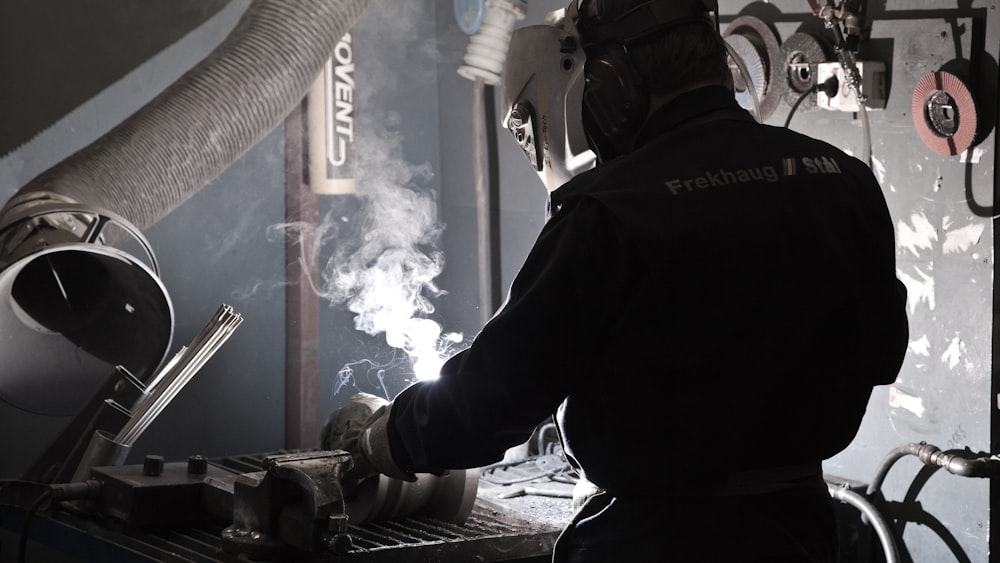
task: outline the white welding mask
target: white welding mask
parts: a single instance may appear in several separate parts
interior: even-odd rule
[[[541,25],[526,26],[513,31],[506,60],[502,90],[501,110],[504,115],[502,123],[514,136],[549,191],[553,191],[576,175],[593,167],[597,158],[590,149],[583,125],[582,113],[583,93],[585,84],[584,65],[586,58],[575,23],[576,1],[569,8],[548,14]]]

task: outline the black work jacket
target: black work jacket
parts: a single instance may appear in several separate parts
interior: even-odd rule
[[[855,436],[873,386],[894,381],[906,349],[905,289],[896,278],[894,230],[881,189],[868,167],[833,146],[786,129],[753,123],[724,88],[709,87],[683,95],[654,115],[635,151],[578,176],[551,194],[551,215],[512,286],[506,303],[466,350],[446,361],[439,380],[412,384],[393,401],[389,430],[393,456],[402,467],[419,472],[482,466],[499,460],[507,448],[525,441],[535,426],[557,410],[566,451],[591,480],[619,497],[682,494],[710,488],[734,472],[820,461],[842,451]]]

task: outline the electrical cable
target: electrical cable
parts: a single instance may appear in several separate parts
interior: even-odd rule
[[[562,475],[573,470],[568,463],[564,462],[553,468],[531,473],[520,477],[508,479],[497,479],[491,476],[498,470],[506,470],[534,462],[537,465],[539,461],[549,460],[556,456],[548,455],[527,457],[517,460],[500,462],[480,468],[480,479],[489,483],[497,485],[508,485],[526,482],[547,477],[552,478],[556,476]]]
[[[13,478],[4,478],[0,480],[0,489],[5,485],[36,485],[47,486],[50,484],[37,481],[27,480],[23,479]]]
[[[818,89],[818,85],[815,84],[807,90],[801,93],[792,106],[787,116],[783,127],[788,129],[793,116],[803,101],[809,97],[809,95],[816,93]]]
[[[20,479],[0,479],[0,506],[8,506],[23,509],[28,503],[26,499],[33,499],[43,492],[49,489],[50,485],[47,483],[36,481]]]
[[[51,489],[47,489],[36,499],[28,509],[25,514],[20,534],[18,553],[18,563],[25,563],[26,559],[27,544],[29,527],[34,516],[48,500],[52,497],[52,493]]]

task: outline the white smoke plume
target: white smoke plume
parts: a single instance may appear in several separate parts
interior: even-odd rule
[[[445,259],[437,244],[445,226],[438,220],[436,194],[431,187],[434,174],[430,163],[411,164],[405,160],[402,131],[408,130],[405,117],[392,107],[391,99],[410,94],[415,81],[433,85],[437,54],[435,40],[419,29],[418,22],[426,21],[427,0],[397,0],[372,3],[352,32],[357,90],[355,98],[355,195],[343,205],[337,205],[316,225],[293,223],[274,226],[269,236],[296,236],[302,243],[304,265],[309,272],[319,264],[319,285],[314,289],[334,307],[344,307],[353,314],[356,329],[372,336],[383,334],[388,345],[407,354],[417,378],[436,377],[444,357],[464,338],[459,334],[442,332],[441,326],[431,318],[435,310],[434,300],[445,293],[434,281],[444,268]],[[364,358],[346,363],[337,374],[334,392],[346,385],[356,385],[355,372],[383,374],[385,366]],[[401,60],[408,68],[401,73]]]
[[[420,188],[419,184],[429,181],[432,175],[429,164],[411,165],[402,160],[401,135],[384,129],[378,136],[358,138],[358,155],[364,155],[357,177],[358,192],[364,204],[355,217],[357,232],[346,240],[342,237],[321,272],[321,294],[335,304],[342,304],[355,314],[354,324],[357,329],[371,335],[384,333],[388,345],[407,352],[419,377],[425,369],[435,374],[442,355],[449,344],[462,339],[460,335],[442,334],[440,324],[426,317],[435,311],[433,300],[445,293],[433,282],[444,268],[444,254],[436,247],[444,225],[437,220],[437,204],[432,191]],[[373,122],[362,127],[374,127]]]
[[[388,345],[406,353],[418,378],[436,377],[444,357],[454,345],[462,341],[462,335],[442,332],[440,324],[428,317],[436,311],[433,300],[445,293],[434,281],[444,268],[445,258],[437,245],[444,226],[437,218],[437,203],[433,190],[421,187],[432,178],[430,164],[412,165],[402,159],[401,134],[382,129],[377,136],[359,138],[358,149],[363,156],[356,178],[358,207],[345,214],[339,206],[330,211],[318,225],[297,222],[271,226],[268,237],[293,236],[301,241],[304,254],[300,258],[308,270],[320,263],[319,284],[313,289],[333,306],[343,306],[354,314],[354,328],[373,336],[383,334]],[[349,376],[353,371],[350,362],[341,369]]]

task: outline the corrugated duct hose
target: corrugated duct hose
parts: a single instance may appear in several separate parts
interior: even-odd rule
[[[278,125],[301,100],[340,40],[372,0],[255,0],[230,34],[212,53],[144,107],[95,142],[46,171],[21,188],[0,211],[0,332],[6,340],[0,354],[0,399],[30,412],[64,415],[75,412],[117,364],[144,380],[166,358],[173,332],[173,307],[160,280],[156,261],[141,231],[164,217],[206,185]],[[139,261],[124,251],[137,241],[149,260]]]
[[[342,36],[347,32],[371,0],[258,0],[253,2],[229,37],[203,61],[147,105],[97,141],[48,170],[22,188],[7,205],[4,212],[26,200],[43,196],[91,205],[115,213],[142,230],[156,222],[202,188],[274,128],[303,97]]]

